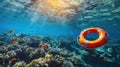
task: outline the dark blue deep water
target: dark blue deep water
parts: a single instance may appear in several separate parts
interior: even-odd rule
[[[106,66],[113,67],[120,67],[120,2],[119,0],[67,0],[70,1],[72,3],[73,9],[70,4],[70,9],[67,9],[70,13],[67,12],[67,10],[65,14],[65,9],[61,9],[61,12],[58,11],[59,7],[55,6],[58,7],[55,9],[49,6],[52,6],[50,5],[45,3],[41,0],[0,0],[0,34],[1,34],[0,38],[2,38],[2,37],[4,33],[10,34],[12,34],[8,31],[13,30],[15,31],[13,33],[17,35],[24,34],[27,36],[28,35],[32,36],[36,36],[48,37],[54,40],[59,38],[63,40],[65,40],[66,43],[62,42],[64,44],[60,45],[55,45],[53,46],[58,46],[59,49],[69,50],[68,51],[68,55],[65,56],[66,59],[73,59],[73,57],[71,57],[72,53],[74,54],[72,55],[78,55],[80,59],[81,58],[82,58],[81,62],[78,62],[82,65],[77,64],[75,65],[72,60],[70,60],[73,65],[67,66],[59,66],[62,67],[108,67]],[[98,49],[93,49],[89,50],[81,47],[79,43],[78,45],[77,39],[80,34],[80,32],[87,28],[91,28],[89,27],[98,27],[103,29],[106,30],[109,35],[110,39],[107,43],[105,47]],[[11,67],[15,66],[15,63],[22,61],[24,61],[27,65],[31,60],[32,62],[33,58],[27,62],[27,61],[16,56],[14,57],[16,57],[20,60],[12,63],[12,64],[9,63],[6,63],[10,61],[7,60],[11,58],[11,57],[7,59],[5,66],[3,63],[0,59],[0,66],[5,67],[8,65],[6,64],[10,64]],[[98,35],[96,34],[92,34],[88,36],[88,40],[90,38],[97,39],[98,37]],[[3,39],[0,39],[0,41],[2,41],[6,42],[7,39],[3,38]],[[7,52],[4,53],[0,52],[0,56],[1,56],[6,53],[7,56]],[[94,54],[97,57],[88,57]],[[106,58],[107,56],[107,60],[103,61],[105,59],[100,59],[102,58]],[[14,40],[11,40],[6,43],[12,43],[10,42]],[[52,13],[57,13],[60,15],[56,15]],[[51,47],[48,51],[51,50],[52,52],[52,49]],[[40,47],[36,45],[35,48]],[[69,44],[71,46],[69,46],[65,44]],[[52,67],[57,67],[55,66],[49,66]],[[46,7],[43,7],[47,5],[47,9]],[[65,15],[68,13],[70,15]],[[31,43],[34,44],[36,44],[36,40],[35,43]],[[71,52],[71,54],[70,56],[69,52]],[[2,59],[3,60],[4,59],[0,57],[1,60]],[[46,3],[48,1],[46,0],[45,0]],[[53,3],[53,4],[57,4],[58,3]],[[52,1],[54,2],[54,0],[51,0]],[[9,37],[12,38],[13,36]],[[78,5],[76,5],[77,2]],[[63,13],[63,14],[61,13],[62,11]],[[18,38],[20,37],[18,36],[17,36]],[[37,57],[38,58],[42,56]],[[36,59],[35,56],[34,59]],[[33,47],[34,47],[34,46],[30,46]],[[32,66],[35,67],[37,66]]]

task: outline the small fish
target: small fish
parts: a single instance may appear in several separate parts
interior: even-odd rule
[[[24,41],[24,38],[19,38],[20,41]]]
[[[42,45],[41,48],[46,49],[47,47],[47,45]]]
[[[19,43],[17,41],[13,41],[12,43],[13,45],[17,45]]]
[[[14,57],[15,58],[11,58],[12,61],[16,61],[18,59]]]
[[[10,30],[10,33],[13,33],[14,31],[15,30]]]

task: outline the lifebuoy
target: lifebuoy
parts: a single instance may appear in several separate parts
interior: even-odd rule
[[[89,28],[84,30],[83,30],[78,38],[79,43],[85,48],[89,49],[93,49],[101,46],[105,44],[109,39],[108,33],[104,30],[99,28]],[[99,37],[95,40],[91,41],[86,39],[86,36],[91,33],[97,33]]]

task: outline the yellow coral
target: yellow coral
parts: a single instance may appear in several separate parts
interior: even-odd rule
[[[44,61],[44,58],[40,58],[38,59],[34,59],[33,61],[26,65],[26,67],[37,67],[37,64],[42,61]]]
[[[52,57],[53,56],[47,53],[45,56],[45,60],[47,61],[51,61]]]

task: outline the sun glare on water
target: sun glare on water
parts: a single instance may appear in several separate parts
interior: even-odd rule
[[[76,15],[74,14],[78,11],[78,7],[80,4],[81,3],[77,1],[79,0],[39,0],[34,3],[34,7],[33,10],[35,7],[35,11],[40,12],[38,13],[43,14],[49,16],[59,16],[70,17],[74,15]]]
[[[26,0],[28,1],[24,0],[13,0],[15,1],[11,0],[7,0],[6,3],[7,4],[4,4],[0,5],[1,8],[8,10],[15,13],[17,12],[21,14],[18,16],[21,16],[25,17],[25,18],[30,20],[32,23],[39,22],[41,18],[45,18],[41,20],[43,21],[41,22],[50,22],[48,21],[53,22],[60,22],[58,21],[62,22],[63,20],[63,23],[67,21],[71,18],[74,18],[80,11],[79,7],[81,7],[81,6],[84,1],[85,0],[28,0],[30,1]]]

